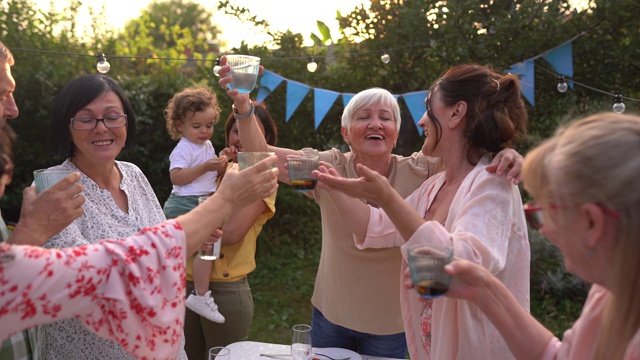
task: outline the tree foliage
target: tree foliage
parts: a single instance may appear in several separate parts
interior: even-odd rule
[[[402,1],[398,0],[372,0],[370,6],[359,6],[346,14],[337,13],[340,34],[331,34],[325,24],[319,22],[314,46],[305,49],[301,33],[271,31],[268,22],[227,0],[218,2],[217,10],[232,14],[270,35],[273,41],[263,46],[249,46],[245,43],[230,51],[260,56],[265,67],[288,78],[314,87],[353,93],[376,85],[397,93],[425,90],[447,68],[465,62],[489,64],[501,72],[517,62],[539,55],[576,36],[573,43],[575,82],[634,98],[640,97],[638,19],[640,4],[633,0],[592,1],[589,9],[576,13],[567,1],[509,0]],[[110,75],[122,82],[131,93],[141,123],[138,143],[132,151],[123,152],[123,158],[131,158],[145,170],[155,169],[149,177],[155,188],[165,188],[167,183],[161,169],[173,144],[164,133],[162,110],[170,96],[182,87],[195,83],[208,83],[217,91],[224,110],[229,108],[230,101],[217,87],[210,68],[219,55],[215,40],[220,31],[213,21],[215,13],[186,0],[154,2],[118,34],[104,30],[99,16],[94,16],[95,25],[91,34],[76,35],[74,19],[82,3],[73,0],[61,13],[37,11],[31,0],[3,0],[0,15],[0,37],[11,48],[37,49],[64,53],[57,55],[16,50],[14,73],[18,81],[17,95],[23,120],[13,123],[20,137],[17,153],[20,157],[15,185],[8,197],[11,204],[19,201],[18,188],[30,182],[29,170],[55,163],[45,150],[49,107],[53,95],[64,83],[79,75],[94,72],[97,51],[104,51],[112,65]],[[564,95],[555,91],[556,80],[550,65],[538,57],[536,64],[536,107],[529,107],[531,142],[519,149],[523,153],[531,143],[547,136],[561,123],[578,115],[611,109],[612,97],[579,85]],[[311,146],[319,148],[346,147],[339,133],[342,104],[337,100],[318,128],[314,129],[312,91],[289,120],[285,122],[286,88],[281,85],[266,99],[281,132],[281,145],[296,148]],[[419,150],[422,140],[402,99],[403,123],[396,153],[405,154]],[[306,71],[306,59],[313,55],[320,66],[314,74]],[[221,125],[213,138],[218,149],[224,145]],[[383,49],[389,52],[391,63],[383,64],[379,58]],[[637,103],[626,101],[628,112],[638,111]],[[161,199],[167,190],[156,190]]]

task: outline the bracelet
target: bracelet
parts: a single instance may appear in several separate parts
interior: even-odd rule
[[[250,103],[250,109],[247,113],[243,114],[239,114],[235,104],[232,105],[232,106],[234,117],[237,121],[238,120],[244,119],[250,117],[254,114],[255,107],[252,101]]]

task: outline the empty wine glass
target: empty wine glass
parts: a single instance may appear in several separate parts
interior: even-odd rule
[[[293,326],[293,330],[291,350],[291,354],[294,360],[307,360],[312,353],[311,332],[311,326],[304,324],[298,324]]]

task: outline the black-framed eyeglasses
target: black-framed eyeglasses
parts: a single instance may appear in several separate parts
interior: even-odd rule
[[[71,123],[73,128],[77,130],[92,130],[96,128],[99,121],[103,122],[106,128],[117,128],[125,126],[127,123],[127,114],[119,114],[121,115],[106,116],[103,118],[71,118]]]
[[[529,202],[524,204],[525,217],[530,227],[538,231],[544,224],[544,220],[543,207],[534,202]],[[620,218],[620,213],[601,204],[598,205],[604,213],[615,218]],[[547,206],[551,209],[568,208],[574,207],[577,205],[562,204],[552,203]]]

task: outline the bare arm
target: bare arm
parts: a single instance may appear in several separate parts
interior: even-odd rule
[[[42,246],[49,238],[63,230],[77,218],[83,214],[82,206],[86,199],[81,193],[84,187],[78,181],[81,175],[75,171],[37,196],[35,186],[25,188],[23,192],[23,200],[20,219],[8,240],[9,243],[16,244]]]
[[[277,147],[268,145],[262,132],[258,124],[258,120],[254,114],[247,118],[237,120],[240,141],[244,151],[269,151],[273,152],[279,157],[276,165],[279,169],[279,180],[289,184],[288,173],[285,168],[287,155],[300,155],[301,153],[295,150]],[[249,112],[251,108],[251,101],[248,94],[244,93],[240,93],[236,90],[228,90],[228,85],[232,80],[231,76],[227,76],[230,69],[226,64],[226,59],[223,55],[221,59],[221,67],[219,71],[220,76],[219,85],[228,92],[226,94],[234,100],[234,104],[239,114],[245,114]]]
[[[503,283],[482,266],[466,260],[458,259],[445,267],[446,272],[453,276],[453,281],[446,296],[469,300],[478,306],[494,325],[502,335],[516,359],[540,359],[547,346],[553,337],[552,333],[536,320],[529,312],[524,309]],[[405,287],[412,287],[410,277],[405,273]]]
[[[408,239],[424,221],[417,213],[391,186],[385,177],[359,163],[356,168],[361,177],[357,179],[342,178],[334,169],[330,169],[327,163],[322,162],[321,169],[314,173],[326,188],[332,189],[328,192],[340,210],[341,214],[352,228],[353,233],[360,239],[365,239],[370,213],[368,207],[356,199],[363,199],[382,208],[396,227],[404,239]]]
[[[219,224],[233,213],[252,203],[269,196],[275,192],[278,186],[277,179],[277,168],[270,169],[277,159],[272,156],[240,172],[236,164],[228,170],[217,191],[204,202],[186,214],[179,216],[177,220],[185,231],[187,239],[187,254],[192,254],[206,241]]]
[[[170,171],[170,178],[173,185],[186,185],[191,183],[199,177],[210,171],[216,171],[220,174],[226,170],[227,162],[227,158],[223,156],[220,157],[212,158],[203,163],[190,168],[175,168]]]

